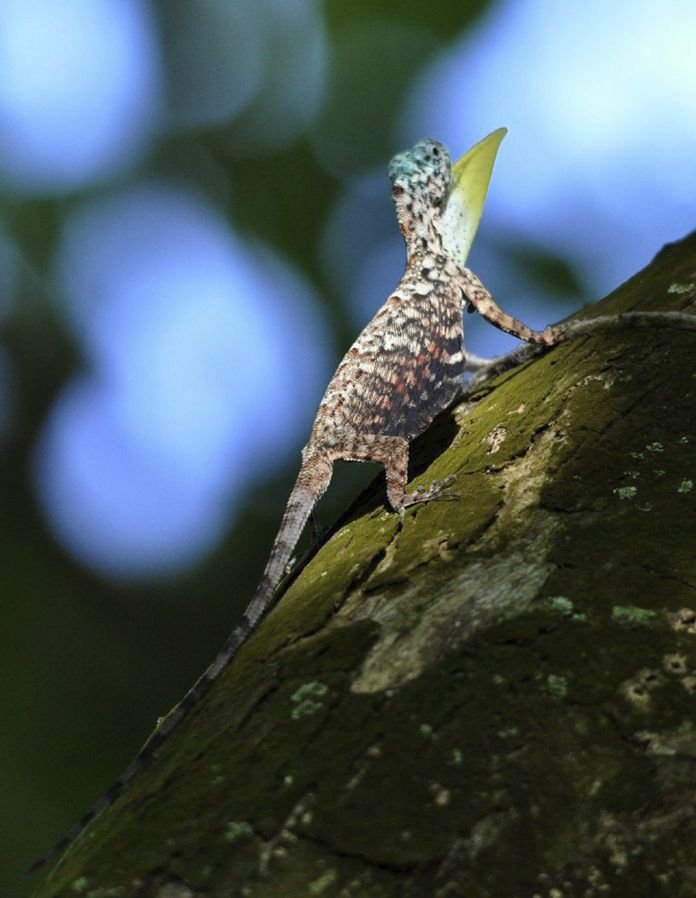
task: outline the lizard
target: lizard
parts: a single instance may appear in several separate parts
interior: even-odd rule
[[[385,469],[387,499],[392,509],[402,517],[408,507],[440,498],[456,498],[445,490],[447,482],[434,482],[429,489],[406,492],[410,443],[461,393],[464,373],[473,372],[472,384],[524,361],[532,354],[526,346],[493,360],[483,359],[464,349],[463,309],[475,310],[499,328],[527,342],[535,351],[604,327],[656,324],[696,329],[696,315],[639,312],[575,321],[536,331],[502,311],[477,276],[463,265],[449,232],[452,226],[443,213],[451,190],[452,163],[446,146],[429,138],[392,158],[388,171],[398,224],[406,246],[406,268],[398,285],[357,338],[339,364],[321,399],[295,482],[291,492],[261,580],[238,625],[232,630],[215,659],[183,698],[161,722],[134,760],[79,821],[47,852],[28,867],[27,874],[36,871],[62,854],[97,816],[114,803],[157,752],[161,745],[210,689],[269,610],[308,519],[330,482],[335,461],[379,462]]]

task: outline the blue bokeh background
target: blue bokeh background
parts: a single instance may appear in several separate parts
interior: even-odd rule
[[[0,12],[0,552],[7,648],[2,737],[2,894],[26,894],[16,872],[70,823],[120,771],[151,729],[211,658],[249,596],[259,574],[320,394],[341,354],[398,280],[404,261],[384,174],[390,155],[427,135],[446,141],[454,156],[501,124],[511,129],[501,150],[471,263],[504,308],[538,327],[609,291],[695,224],[696,7],[688,0],[561,4],[548,0],[501,0],[491,3],[277,0],[64,0],[4,0]],[[467,321],[469,348],[485,356],[505,351],[515,342],[470,316]],[[351,471],[340,476],[326,507],[330,519],[367,475]]]

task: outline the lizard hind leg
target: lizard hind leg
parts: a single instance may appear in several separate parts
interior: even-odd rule
[[[447,492],[445,488],[452,482],[453,478],[448,478],[443,481],[434,481],[428,490],[420,486],[412,493],[406,493],[408,473],[409,443],[404,437],[380,435],[360,452],[356,451],[351,453],[351,459],[358,461],[370,461],[384,464],[386,478],[387,496],[390,505],[402,518],[407,507],[435,500],[452,500],[458,498],[455,494]]]

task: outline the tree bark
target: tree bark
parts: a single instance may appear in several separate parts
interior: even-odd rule
[[[413,452],[417,486],[453,474],[459,501],[434,502],[408,512],[404,521],[385,509],[382,486],[374,487],[301,573],[217,685],[122,798],[93,824],[36,892],[36,897],[155,898],[309,896],[428,898],[566,898],[615,895],[685,898],[696,894],[696,428],[693,332],[636,329],[579,339],[503,376],[438,419]],[[588,313],[696,308],[696,234],[668,247],[647,267]]]

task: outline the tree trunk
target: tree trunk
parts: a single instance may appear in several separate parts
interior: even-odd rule
[[[302,572],[212,691],[116,805],[99,817],[37,891],[36,897],[156,898],[308,896],[423,898],[570,898],[574,896],[693,897],[696,885],[696,430],[693,332],[635,329],[577,340],[499,378],[478,397],[441,415],[413,452],[418,484],[454,474],[459,501],[429,503],[400,518],[385,509],[382,486],[376,486]],[[693,308],[696,300],[696,234],[663,250],[652,264],[589,312]]]

